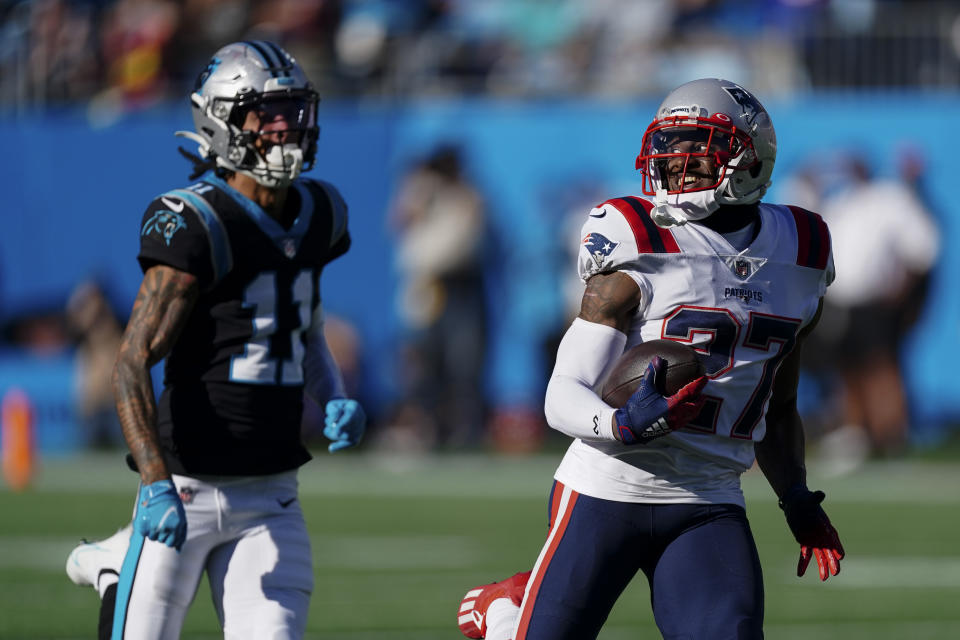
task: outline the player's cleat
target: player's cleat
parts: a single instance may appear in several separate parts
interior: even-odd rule
[[[480,639],[485,638],[487,626],[487,612],[491,603],[500,598],[508,598],[515,604],[519,606],[523,599],[526,585],[531,573],[530,570],[516,574],[504,580],[474,588],[467,592],[461,602],[458,613],[458,622],[460,630],[467,638]]]
[[[93,586],[97,589],[97,583],[101,573],[108,572],[119,573],[128,547],[131,534],[131,525],[128,525],[111,536],[103,540],[90,542],[84,541],[72,550],[67,559],[66,566],[66,571],[70,579],[79,586]]]

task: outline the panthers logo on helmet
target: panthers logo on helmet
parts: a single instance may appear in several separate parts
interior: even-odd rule
[[[174,234],[181,229],[185,229],[187,226],[183,216],[178,213],[164,210],[161,210],[154,213],[152,217],[147,220],[141,231],[141,236],[147,236],[154,232],[159,233],[169,247]]]
[[[198,77],[195,84],[195,91],[200,91],[210,76],[221,63],[221,60],[215,56],[210,61]]]

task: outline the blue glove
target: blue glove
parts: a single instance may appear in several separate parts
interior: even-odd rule
[[[360,404],[356,400],[339,398],[327,402],[325,410],[326,414],[325,421],[324,436],[333,441],[327,449],[332,453],[358,444],[364,435],[366,426],[366,416]]]
[[[137,533],[151,540],[156,540],[180,551],[185,540],[187,531],[187,522],[184,508],[176,488],[171,480],[161,480],[141,487],[134,519],[134,528]]]
[[[676,394],[669,396],[662,395],[659,390],[663,388],[662,379],[665,374],[665,361],[656,355],[648,365],[640,384],[636,391],[631,395],[624,407],[616,410],[614,417],[617,427],[617,435],[624,444],[643,444],[681,428],[690,420],[696,416],[702,408],[703,400],[700,395],[707,381],[706,376],[701,376],[681,388]]]

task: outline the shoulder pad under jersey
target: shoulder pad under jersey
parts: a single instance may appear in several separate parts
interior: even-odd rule
[[[797,254],[796,261],[797,265],[824,271],[827,286],[833,281],[835,275],[830,234],[826,223],[820,215],[797,206],[787,205],[787,209],[791,212],[797,231]]]
[[[349,246],[350,239],[348,229],[348,207],[339,190],[331,183],[323,180],[312,178],[305,178],[300,181],[304,187],[309,188],[315,199],[322,198],[328,202],[331,217],[329,247],[337,255],[344,253]],[[318,204],[317,209],[321,211],[322,207]]]
[[[657,226],[650,217],[649,212],[653,205],[649,201],[633,196],[626,196],[605,201],[591,210],[581,232],[581,242],[578,259],[578,271],[581,279],[585,281],[597,273],[613,271],[622,265],[636,259],[640,253],[680,253],[680,249],[671,231]]]
[[[219,215],[201,194],[207,185],[201,182],[186,189],[177,189],[164,193],[151,202],[143,216],[140,229],[140,249],[138,259],[144,267],[154,263],[165,264],[198,276],[204,289],[211,286],[222,279],[232,269],[232,255],[228,236]]]

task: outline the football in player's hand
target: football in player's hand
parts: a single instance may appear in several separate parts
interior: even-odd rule
[[[652,340],[638,344],[624,352],[617,361],[604,383],[602,390],[602,399],[612,407],[622,407],[639,385],[645,373],[647,366],[654,356],[659,356],[666,361],[666,372],[662,379],[663,387],[657,390],[664,396],[669,396],[674,394],[685,385],[703,375],[706,370],[696,351],[690,346],[670,340]]]

